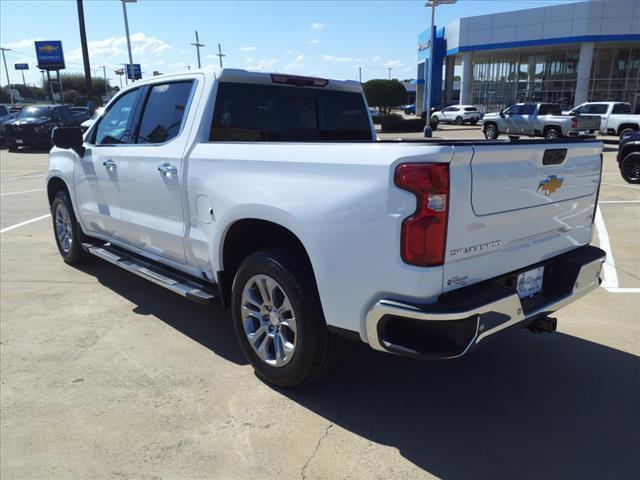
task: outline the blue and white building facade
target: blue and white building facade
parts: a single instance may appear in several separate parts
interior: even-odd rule
[[[417,114],[424,110],[426,102],[425,95],[429,69],[429,49],[433,43],[434,53],[434,66],[432,78],[432,106],[453,102],[478,105],[482,111],[494,111],[517,102],[536,101],[560,103],[565,109],[587,101],[625,101],[631,103],[634,110],[640,113],[640,0],[592,0],[583,2],[521,10],[459,19],[443,27],[434,27],[433,42],[429,42],[429,29],[419,35],[416,102]],[[459,91],[454,89],[455,77],[460,77]]]

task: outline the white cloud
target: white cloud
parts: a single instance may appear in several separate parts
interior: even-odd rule
[[[112,37],[101,40],[88,41],[88,47],[91,62],[108,60],[114,57],[126,57],[127,50],[126,37],[123,36],[119,37]],[[132,51],[134,55],[159,54],[173,47],[157,37],[148,36],[141,31],[130,36]],[[82,50],[78,48],[65,55],[69,61],[82,61]]]
[[[312,40],[308,42],[311,44],[318,44],[319,42],[319,40],[317,39],[312,39]]]
[[[391,60],[382,65],[386,68],[391,68],[393,69],[398,68],[403,66],[403,63],[399,61],[395,60]]]
[[[25,39],[14,42],[9,43],[3,46],[9,49],[15,49],[17,50],[30,48],[35,50],[34,42],[42,38],[32,38],[30,39]]]
[[[287,50],[285,53],[286,56],[291,56],[293,54],[292,50]]]
[[[300,73],[306,70],[305,66],[303,63],[305,56],[302,54],[298,54],[295,58],[293,62],[283,67],[283,72],[290,73]]]
[[[318,30],[322,29],[325,25],[323,23],[319,22],[316,21],[310,25],[310,28],[313,30]]]
[[[275,65],[279,63],[279,59],[275,58],[271,59],[262,59],[248,58],[245,62],[247,63],[247,67],[249,70],[260,71],[267,71],[272,70]]]
[[[254,46],[244,46],[246,47],[241,47],[240,50],[243,51],[247,52],[251,51],[255,51],[256,49],[256,47]]]
[[[372,62],[376,62],[381,60],[381,57],[377,56],[374,56],[371,60]]]
[[[330,55],[321,55],[322,62],[323,61],[327,62],[348,63],[353,61],[353,59],[349,57],[338,57]]]

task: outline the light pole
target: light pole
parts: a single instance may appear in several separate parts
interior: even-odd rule
[[[392,67],[389,67],[388,70],[388,79],[391,80],[391,75]]]
[[[433,64],[434,52],[435,34],[434,30],[435,22],[435,8],[440,5],[453,4],[458,0],[430,0],[425,3],[425,7],[431,7],[431,22],[429,34],[429,67],[427,87],[426,110],[426,115],[427,125],[430,121],[431,109],[431,98],[433,74]]]
[[[197,58],[198,66],[199,70],[201,68],[200,49],[200,48],[205,46],[206,45],[200,43],[198,33],[199,32],[195,31],[196,42],[195,43],[191,43],[191,45],[196,47],[197,53]]]
[[[7,66],[5,54],[5,51],[11,51],[11,49],[4,48],[0,47],[1,53],[2,51],[2,56],[4,65],[8,88],[10,96],[11,103],[13,106],[14,102],[13,94],[12,90],[9,76],[9,72]]]
[[[223,62],[222,60],[226,55],[222,53],[221,46],[222,45],[218,44],[219,52],[218,54],[214,54],[219,57],[219,60],[220,68],[223,68]]]
[[[133,64],[131,44],[129,30],[127,12],[126,7],[126,3],[136,3],[138,0],[121,0],[122,4],[125,28],[128,52],[129,64],[130,65],[125,72],[126,74],[129,71],[133,72]],[[134,81],[134,78],[131,79]]]
[[[81,47],[83,59],[83,64],[85,76],[85,86],[87,98],[91,99],[93,96],[91,73],[87,42],[83,5],[83,0],[77,0],[77,6]]]

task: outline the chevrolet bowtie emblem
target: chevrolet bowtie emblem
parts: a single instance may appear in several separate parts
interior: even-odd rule
[[[45,45],[38,48],[45,53],[51,53],[58,50],[58,48],[57,46],[49,45]]]
[[[564,178],[559,178],[555,175],[549,175],[547,179],[540,181],[537,191],[543,193],[548,196],[554,193],[562,186]]]

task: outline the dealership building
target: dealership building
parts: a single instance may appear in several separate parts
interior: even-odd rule
[[[442,27],[434,26],[430,42],[428,29],[418,36],[418,52],[416,106],[417,114],[425,109],[431,44],[434,48],[431,96],[431,106],[453,102],[478,105],[481,111],[494,111],[517,102],[554,102],[568,108],[587,101],[623,101],[631,103],[634,112],[640,113],[640,0],[593,0],[582,2],[462,18]]]

